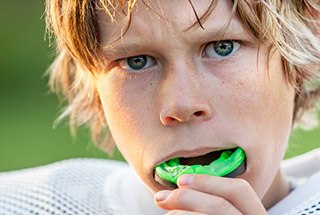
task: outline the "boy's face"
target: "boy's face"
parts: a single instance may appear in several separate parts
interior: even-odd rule
[[[110,22],[105,14],[101,13],[99,23],[101,41],[102,45],[111,45],[105,53],[108,60],[112,64],[111,69],[99,75],[97,79],[97,88],[100,95],[108,125],[118,148],[144,181],[154,192],[165,188],[154,180],[154,166],[174,157],[190,157],[199,156],[215,150],[240,147],[245,150],[247,167],[245,172],[238,176],[247,180],[253,187],[260,198],[264,196],[277,172],[286,147],[291,128],[294,100],[294,89],[285,80],[281,57],[277,51],[272,52],[268,61],[268,47],[259,44],[255,38],[246,31],[237,17],[233,17],[228,31],[220,37],[231,13],[232,5],[227,1],[220,1],[207,20],[202,22],[204,29],[197,25],[191,30],[185,30],[197,20],[188,1],[151,1],[150,9],[140,2],[133,8],[131,24],[128,30],[122,38],[111,44],[119,37],[126,26],[126,22],[120,13],[115,23]],[[194,5],[199,16],[205,12],[210,1],[199,1]],[[216,43],[221,38],[220,44]]]

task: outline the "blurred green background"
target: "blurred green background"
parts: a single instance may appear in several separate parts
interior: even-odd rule
[[[0,2],[0,171],[4,171],[18,169],[40,165],[68,158],[81,157],[91,157],[108,158],[108,156],[96,149],[90,140],[88,133],[85,129],[81,129],[76,138],[70,137],[67,123],[61,124],[55,129],[53,129],[53,123],[58,114],[61,107],[55,96],[49,93],[47,86],[47,78],[44,74],[52,59],[53,53],[44,38],[45,34],[45,29],[43,13],[44,9],[44,1],[28,0],[29,1],[18,0],[8,1]],[[286,157],[290,157],[310,150],[320,146],[319,142],[320,138],[320,130],[316,129],[311,132],[306,132],[298,131],[291,137],[290,146]],[[118,152],[115,154],[116,159],[121,159]]]

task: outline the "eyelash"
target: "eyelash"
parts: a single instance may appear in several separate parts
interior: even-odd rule
[[[219,41],[215,41],[208,43],[203,47],[202,52],[202,56],[208,59],[213,60],[219,63],[230,60],[231,58],[236,56],[237,54],[238,56],[239,51],[244,45],[245,44],[241,41],[237,40],[221,40]],[[230,42],[234,45],[232,45],[233,51],[232,49],[231,53],[226,56],[221,56],[211,57],[206,56],[205,50],[211,45],[218,45],[226,42]]]
[[[222,40],[220,41],[215,41],[205,44],[202,50],[202,56],[210,60],[214,60],[215,62],[219,63],[230,60],[230,58],[231,58],[238,54],[240,48],[245,45],[240,41],[238,40]],[[158,62],[154,57],[147,55],[135,55],[137,56],[133,56],[120,59],[116,60],[115,63],[120,69],[127,71],[131,74],[139,75],[137,74],[142,73],[143,73],[152,67],[158,64]],[[232,51],[228,54],[225,56],[218,56],[218,54],[217,53],[215,57],[205,56],[209,54],[207,52],[206,54],[206,49],[210,47],[212,44],[214,47],[212,48],[218,48],[216,46],[224,43],[229,43],[229,47],[231,42],[232,46]],[[145,64],[143,65],[141,69],[139,68],[140,69],[129,68],[130,66],[128,65],[130,60],[132,60],[131,63],[139,63],[138,61],[143,60]],[[134,59],[135,57],[137,61],[135,61]],[[145,68],[146,64],[148,66]],[[123,68],[126,67],[128,68]]]
[[[158,64],[157,60],[153,57],[148,55],[139,55],[135,56],[124,58],[117,60],[116,61],[117,66],[122,69],[134,74],[142,73],[152,67]],[[144,60],[143,61],[142,63],[146,63],[141,67],[143,68],[139,69],[129,68],[130,66],[130,60],[132,60],[131,63],[139,63],[138,61]],[[126,66],[127,68],[125,68]]]

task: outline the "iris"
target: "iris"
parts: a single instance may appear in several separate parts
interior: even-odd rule
[[[233,52],[234,48],[234,46],[233,41],[228,40],[230,41],[225,41],[219,42],[215,44],[214,45],[213,47],[215,52],[219,55],[224,57],[229,55]]]
[[[146,66],[147,62],[147,56],[143,55],[139,56],[136,56],[127,58],[127,64],[130,68],[134,70],[138,70],[142,69]]]

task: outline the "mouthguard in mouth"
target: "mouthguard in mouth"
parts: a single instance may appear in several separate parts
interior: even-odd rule
[[[213,176],[232,177],[232,178],[237,176],[244,172],[246,168],[245,157],[245,151],[239,147],[235,149],[222,150],[219,158],[213,161],[208,165],[195,164],[193,165],[182,165],[179,158],[174,158],[168,161],[164,162],[160,164],[155,167],[155,180],[161,184],[173,188],[177,188],[177,181],[180,176],[186,174],[205,174]]]

